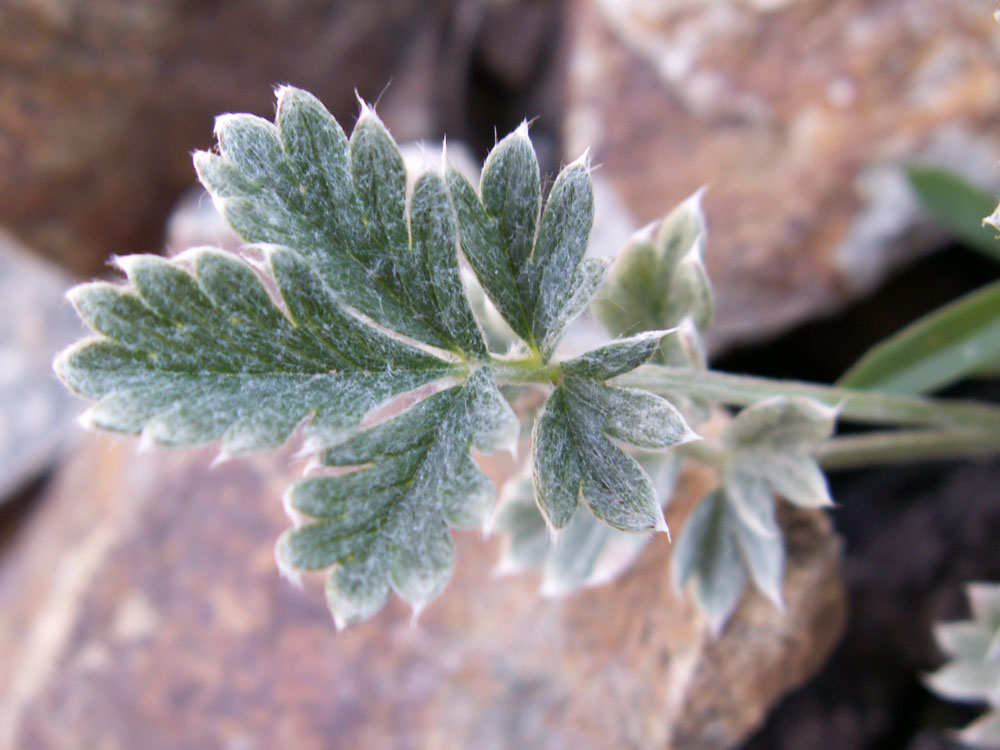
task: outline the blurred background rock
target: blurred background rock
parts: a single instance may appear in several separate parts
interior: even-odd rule
[[[122,449],[89,438],[53,481],[27,486],[65,447],[79,406],[52,381],[48,363],[76,326],[60,294],[71,278],[107,274],[108,255],[179,250],[196,241],[234,242],[193,188],[192,149],[211,147],[213,116],[226,110],[273,114],[272,86],[286,82],[314,91],[348,129],[358,111],[354,92],[377,106],[398,140],[463,141],[476,158],[526,117],[546,174],[589,147],[597,168],[598,214],[593,252],[610,255],[633,229],[658,217],[705,183],[709,238],[706,259],[717,289],[716,352],[745,347],[723,363],[775,374],[831,379],[878,336],[985,279],[988,270],[954,249],[915,265],[902,291],[761,348],[759,343],[843,308],[878,287],[889,273],[946,244],[945,234],[921,213],[902,176],[912,161],[948,166],[990,191],[1000,188],[1000,31],[987,0],[411,0],[156,0],[8,0],[0,4],[0,228],[17,238],[0,242],[0,384],[0,491],[9,501],[0,517],[0,664],[27,664],[28,675],[0,669],[0,718],[12,747],[171,747],[148,729],[168,720],[221,721],[218,707],[254,694],[275,732],[265,740],[239,729],[239,702],[210,736],[230,747],[322,746],[323,701],[309,694],[316,686],[277,679],[268,670],[307,665],[313,654],[286,646],[304,627],[318,643],[338,643],[314,597],[285,592],[282,606],[254,619],[260,581],[270,576],[277,492],[251,491],[237,503],[216,503],[196,486],[171,483],[188,465],[176,458],[132,464]],[[931,492],[907,506],[913,488],[891,479],[899,524],[911,530],[900,549],[927,543],[927,534],[955,532],[915,569],[894,573],[911,598],[905,605],[854,613],[859,647],[837,657],[856,665],[879,639],[908,626],[914,633],[959,605],[958,577],[990,573],[972,564],[1000,521],[987,501],[960,531],[923,521],[942,500]],[[915,670],[934,666],[933,647],[916,636],[919,647],[882,661],[888,676],[853,703],[800,699],[811,725],[779,713],[760,747],[937,747],[922,723],[871,712],[874,705],[935,706],[916,683]],[[558,696],[525,677],[523,657],[507,676],[506,717],[479,734],[497,748],[545,737],[554,713],[530,713],[531,696]],[[244,536],[260,578],[240,578],[249,551],[206,559],[183,545],[191,520],[170,510],[178,491],[208,527]],[[207,638],[205,651],[142,650],[158,625],[197,606],[207,576],[226,582],[227,605],[205,604],[173,638]],[[735,743],[760,721],[765,707],[735,723],[704,721],[675,735],[677,746],[715,748]],[[399,729],[399,742],[382,746],[444,747],[448,734],[406,740],[407,715],[373,695],[357,695],[358,716]],[[619,696],[637,695],[678,667],[620,669],[607,659],[588,679],[589,691],[618,679]],[[854,605],[882,597],[879,582],[860,574],[882,543],[848,540],[848,581]],[[217,654],[210,639],[247,639],[227,653],[235,665],[265,650],[268,669],[240,673],[240,691],[222,689],[232,670],[218,663],[195,674],[192,666]],[[436,662],[459,626],[437,640],[410,635],[384,658]],[[666,725],[643,703],[632,738],[661,747]],[[126,571],[161,560],[162,588],[147,583],[136,600]],[[140,675],[166,669],[171,691],[143,699]],[[818,666],[801,661],[767,697],[770,702]],[[977,473],[971,479],[935,482],[960,494],[997,483]],[[43,401],[49,408],[27,433],[10,426]],[[367,627],[370,633],[396,632],[402,615],[394,610]],[[462,551],[481,570],[492,548],[467,544]],[[235,488],[259,471],[248,461],[231,469]],[[788,639],[833,641],[813,623]],[[871,528],[872,519],[845,512],[847,533]],[[858,480],[862,505],[881,480]],[[381,658],[361,634],[353,641],[372,661]],[[312,710],[281,722],[282,705]],[[821,588],[806,609],[813,612],[834,589]],[[131,509],[123,493],[156,498]],[[479,620],[478,628],[501,628],[502,606],[494,621]],[[135,647],[117,662],[119,636]],[[413,670],[414,691],[434,690]],[[920,612],[908,624],[885,612]],[[96,706],[104,734],[86,721]],[[92,677],[63,681],[70,668]],[[434,680],[461,678],[442,667]],[[591,644],[613,655],[615,642]],[[651,585],[662,571],[645,566]],[[595,748],[609,735],[590,734]],[[588,734],[570,736],[580,748]]]

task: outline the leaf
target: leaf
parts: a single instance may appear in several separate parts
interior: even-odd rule
[[[714,635],[720,634],[742,598],[745,585],[745,574],[732,528],[731,516],[722,492],[714,492],[699,501],[683,526],[676,544],[672,560],[672,578],[678,590],[688,587],[699,607],[706,615]]]
[[[1000,747],[1000,710],[992,710],[984,714],[956,735],[958,741],[973,747],[990,748],[994,749]]]
[[[648,360],[659,347],[661,341],[670,331],[647,331],[631,337],[614,341],[609,344],[590,351],[576,358],[562,364],[561,369],[565,374],[603,381],[634,369]]]
[[[705,240],[705,225],[701,207],[702,191],[698,191],[663,219],[637,232],[616,259],[605,282],[593,304],[594,314],[613,335],[631,335],[639,331],[669,329],[690,322],[683,335],[664,339],[657,363],[683,366],[704,366],[699,333],[711,323],[713,308],[711,286],[701,258]]]
[[[543,567],[542,594],[549,596],[564,596],[584,587],[599,585],[614,579],[628,567],[653,537],[653,533],[634,533],[619,531],[601,522],[592,513],[575,513],[566,527],[553,539],[536,504],[530,476],[510,482],[505,492],[494,522],[494,529],[502,534],[505,543],[497,571],[504,574],[524,572],[533,568]],[[663,502],[671,493],[676,476],[678,462],[676,454],[642,454],[636,458],[650,476],[657,496]]]
[[[1000,738],[1000,722],[997,709],[1000,705],[1000,592],[1000,584],[969,584],[967,591],[973,618],[965,621],[935,625],[935,636],[939,646],[949,658],[948,662],[924,678],[927,686],[945,698],[965,702],[987,702],[994,708],[957,734],[960,740],[973,746],[994,747]]]
[[[521,573],[543,564],[550,551],[550,536],[544,519],[536,506],[531,474],[512,480],[506,487],[495,516],[492,528],[504,536],[504,544],[497,572],[503,574]]]
[[[721,438],[728,457],[723,471],[727,494],[737,514],[748,527],[765,536],[772,536],[779,533],[774,520],[773,495],[777,493],[793,504],[805,508],[820,508],[832,505],[827,482],[814,456],[817,449],[832,433],[836,411],[814,400],[797,397],[772,397],[742,410],[723,431]]]
[[[327,583],[328,599],[336,620],[342,625],[369,616],[380,608],[391,587],[418,612],[446,585],[455,561],[448,527],[482,528],[493,506],[495,488],[471,458],[471,447],[488,453],[512,444],[518,433],[517,419],[498,390],[488,368],[481,368],[463,384],[433,395],[395,417],[362,432],[321,454],[322,465],[334,467],[358,466],[356,470],[341,475],[308,477],[291,486],[287,502],[294,510],[318,519],[284,534],[277,547],[282,564],[294,568],[316,569],[334,566]]]
[[[100,282],[78,286],[69,294],[81,317],[99,334],[68,349],[56,362],[57,373],[73,391],[97,402],[88,412],[87,421],[95,427],[126,433],[142,433],[147,440],[163,445],[195,445],[221,439],[226,452],[239,453],[280,445],[303,419],[313,417],[305,429],[308,437],[327,440],[354,426],[367,411],[397,394],[457,371],[454,366],[383,334],[348,314],[305,262],[289,249],[273,248],[268,258],[268,273],[280,292],[287,314],[273,302],[262,279],[243,260],[218,250],[201,250],[186,255],[183,261],[169,261],[153,256],[130,256],[118,260],[130,279],[127,287]]]
[[[459,219],[461,248],[485,291],[510,326],[531,348],[549,359],[568,324],[585,309],[604,276],[604,261],[584,258],[593,218],[593,193],[589,165],[582,159],[566,166],[557,177],[542,211],[538,166],[525,124],[499,142],[486,160],[480,182],[480,195],[457,170],[448,170],[448,184]]]
[[[297,525],[279,540],[277,557],[284,572],[330,568],[326,597],[340,625],[371,616],[394,589],[418,611],[443,589],[454,563],[450,527],[483,527],[493,508],[494,490],[470,453],[512,446],[520,427],[500,388],[538,383],[555,387],[532,432],[538,459],[532,478],[549,523],[560,528],[569,524],[581,499],[601,521],[627,531],[666,530],[650,477],[615,441],[656,452],[696,437],[670,402],[644,391],[608,387],[603,381],[636,367],[656,351],[665,332],[656,331],[606,345],[567,362],[548,362],[564,330],[588,303],[604,274],[605,262],[584,257],[594,207],[589,168],[583,159],[563,169],[542,210],[537,163],[524,127],[500,143],[486,164],[480,195],[461,181],[426,172],[415,180],[409,196],[401,154],[383,124],[365,104],[350,139],[317,100],[304,91],[281,88],[275,123],[247,115],[224,115],[217,120],[218,152],[195,156],[199,175],[230,222],[264,257],[255,265],[220,250],[198,249],[173,260],[140,255],[121,259],[128,283],[82,285],[71,296],[95,335],[64,352],[55,367],[72,390],[97,401],[87,416],[95,427],[133,433],[157,444],[190,445],[221,440],[224,453],[238,453],[280,445],[301,425],[309,448],[330,471],[296,482],[285,498]],[[593,579],[605,551],[633,549],[587,515],[567,537],[574,541],[547,559],[558,581]],[[470,302],[478,284],[462,280],[458,235],[481,285],[532,351],[500,360],[490,355]],[[362,419],[393,398],[419,389],[423,400],[391,418],[360,429]],[[490,337],[502,347],[511,334],[490,323]],[[677,460],[646,463],[667,474]],[[537,521],[519,517],[525,536]],[[480,312],[486,320],[490,310],[479,293]]]
[[[978,370],[994,366],[1000,354],[1000,282],[994,282],[930,313],[870,350],[839,379],[838,386],[903,394],[921,394],[944,387]]]
[[[738,603],[747,575],[761,593],[781,608],[785,553],[783,535],[776,516],[775,494],[802,508],[821,508],[832,504],[825,478],[813,454],[832,433],[836,410],[808,398],[779,396],[763,400],[742,410],[724,429],[720,437],[725,458],[721,471],[723,487],[701,501],[682,530],[675,552],[674,579],[679,587],[691,578],[695,603],[707,614],[715,632],[719,633]]]
[[[837,411],[815,400],[802,397],[776,396],[762,400],[742,410],[725,429],[722,435],[723,442],[730,451],[759,450],[767,449],[775,451],[809,452],[815,450],[832,432]]]
[[[762,534],[742,523],[737,521],[732,523],[732,530],[743,561],[745,569],[757,589],[780,609],[784,607],[782,590],[784,574],[785,552],[784,538],[781,533],[769,534]]]
[[[462,289],[457,256],[457,231],[444,178],[429,173],[417,180],[407,213],[405,168],[397,146],[377,115],[365,105],[349,141],[337,122],[313,95],[285,86],[279,90],[275,124],[251,115],[224,115],[216,121],[219,153],[199,152],[194,157],[199,177],[223,214],[246,241],[291,246],[314,267],[335,296],[382,325],[423,342],[461,354],[484,356],[486,349]]]
[[[970,183],[956,173],[940,168],[921,165],[913,165],[907,168],[907,177],[910,185],[926,210],[932,214],[954,237],[968,246],[994,260],[1000,261],[1000,243],[994,230],[984,226],[983,218],[991,214],[996,206],[996,198]]]
[[[547,399],[537,418],[533,433],[534,485],[539,506],[548,524],[555,529],[566,527],[581,499],[598,518],[614,528],[626,531],[665,530],[662,511],[650,479],[638,462],[608,440],[612,438],[646,449],[665,449],[696,438],[678,411],[664,399],[642,391],[614,388],[568,374]]]

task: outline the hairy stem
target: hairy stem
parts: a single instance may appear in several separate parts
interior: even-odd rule
[[[746,406],[772,396],[802,396],[812,398],[830,406],[839,407],[841,420],[854,422],[906,426],[955,426],[995,435],[1000,434],[1000,407],[968,401],[937,399],[856,390],[816,384],[656,365],[645,365],[613,380],[616,385],[640,388],[664,395],[690,395],[735,406]]]
[[[938,429],[882,431],[833,438],[825,443],[816,456],[825,469],[843,469],[890,463],[906,463],[934,459],[962,458],[1000,454],[1000,433],[994,432],[990,433],[971,429],[955,428],[951,429]]]

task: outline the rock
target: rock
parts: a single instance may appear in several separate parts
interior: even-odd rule
[[[672,590],[668,573],[670,546],[662,536],[648,546],[636,564],[616,582],[561,600],[541,600],[533,577],[492,578],[498,546],[474,533],[456,534],[459,562],[451,586],[411,626],[408,608],[395,600],[373,620],[337,635],[315,580],[300,592],[279,579],[272,555],[273,542],[286,524],[278,497],[297,470],[286,451],[209,467],[209,452],[136,454],[134,442],[94,436],[55,477],[24,534],[0,567],[0,694],[0,749],[60,748],[291,747],[439,748],[725,748],[745,736],[780,695],[800,683],[824,661],[841,631],[844,609],[838,571],[839,545],[825,516],[800,513],[789,517],[790,560],[784,614],[750,594],[724,636],[712,642],[704,624]],[[670,520],[676,527],[687,506],[705,489],[706,476],[689,472]],[[512,467],[495,461],[487,467],[496,478]]]
[[[0,28],[4,29],[0,66],[0,220],[28,244],[83,276],[100,272],[107,256],[160,249],[162,224],[178,195],[194,179],[189,152],[212,145],[212,118],[224,111],[248,111],[268,116],[273,113],[272,85],[288,82],[311,89],[347,124],[357,113],[354,90],[374,101],[398,69],[433,82],[434,72],[423,59],[411,59],[416,40],[439,40],[451,12],[451,1],[429,5],[413,0],[368,0],[362,3],[327,3],[314,0],[226,0],[209,4],[175,0],[138,4],[121,0],[56,1],[0,3]],[[423,128],[427,125],[402,102],[393,105],[394,126]],[[399,137],[412,138],[427,132],[398,132]]]
[[[996,164],[1000,151],[1000,27],[981,3],[926,0],[848,0],[831,4],[801,0],[688,0],[673,2],[575,0],[573,18],[569,100],[565,129],[567,159],[590,147],[601,177],[614,189],[638,226],[659,217],[705,183],[709,238],[706,259],[717,290],[718,312],[714,345],[762,339],[870,290],[895,266],[940,242],[941,234],[929,230],[902,176],[903,164],[920,161],[951,167],[991,190],[1000,186]]]
[[[78,412],[77,403],[58,381],[52,370],[52,361],[57,351],[82,335],[83,328],[63,295],[71,282],[65,274],[34,257],[5,233],[0,232],[0,504],[51,464],[76,434],[70,425]]]

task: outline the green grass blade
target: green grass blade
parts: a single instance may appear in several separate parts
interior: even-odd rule
[[[995,197],[973,185],[950,171],[934,167],[915,165],[906,169],[909,183],[925,208],[958,240],[995,261],[1000,262],[1000,240],[995,229],[983,225],[983,218],[991,214],[998,203]]]
[[[844,374],[837,384],[844,387],[875,390],[901,394],[921,394],[941,388],[983,368],[995,365],[1000,354],[1000,281],[963,297],[918,320],[872,349]]]

